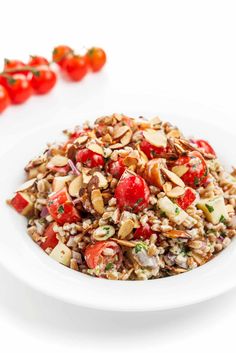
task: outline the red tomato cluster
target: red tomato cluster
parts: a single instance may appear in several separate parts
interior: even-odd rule
[[[97,72],[101,70],[104,65],[106,61],[106,55],[103,49],[95,47],[88,50],[85,55],[76,55],[73,49],[67,46],[59,46],[54,48],[53,53],[53,61],[59,65],[62,70],[68,77],[70,79],[74,81],[78,81],[82,80],[89,71]]]
[[[0,113],[4,111],[10,104],[20,104],[28,100],[33,93],[38,94],[46,94],[55,86],[57,79],[57,75],[51,68],[50,62],[45,58],[41,56],[31,56],[27,64],[19,60],[11,60],[5,59],[3,71],[0,74]],[[58,46],[54,48],[52,56],[52,62],[56,63],[67,75],[72,81],[79,81],[90,71],[97,72],[103,67],[106,61],[106,55],[103,49],[95,47],[88,50],[84,56],[76,55],[70,47],[66,46]]]

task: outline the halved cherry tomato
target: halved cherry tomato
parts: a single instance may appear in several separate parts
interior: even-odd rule
[[[205,161],[201,153],[200,153],[196,151],[192,151],[194,152],[189,152],[188,155],[179,157],[179,158],[175,163],[175,165],[183,165],[187,167],[188,169],[181,177],[181,178],[185,183],[187,185],[193,188],[197,188],[201,186],[205,181],[206,178],[208,174],[208,169]]]
[[[57,80],[57,77],[54,71],[50,70],[47,66],[43,66],[36,69],[38,71],[32,72],[32,73],[31,79],[30,77],[30,82],[34,90],[37,94],[45,94],[49,92],[55,85]]]
[[[93,72],[95,72],[100,71],[105,64],[106,62],[106,54],[104,50],[100,48],[94,47],[90,49],[89,49],[86,55],[87,55],[89,63],[89,65],[91,68]]]
[[[43,236],[46,238],[44,242],[40,243],[42,244],[40,245],[43,250],[46,250],[48,248],[52,248],[52,249],[58,244],[58,240],[56,236],[57,233],[53,230],[54,225],[56,225],[56,222],[53,222],[49,224],[45,231]]]
[[[137,175],[128,174],[121,178],[116,188],[115,193],[115,197],[117,200],[117,204],[119,208],[134,212],[138,212],[142,210],[148,206],[149,199],[150,193],[149,189],[145,181],[142,177]]]
[[[63,67],[65,62],[65,59],[73,53],[73,51],[69,46],[63,45],[61,45],[54,48],[52,57],[53,61],[57,63],[59,66]]]
[[[113,241],[102,241],[88,246],[85,251],[85,259],[88,267],[92,269],[96,268],[98,265],[101,271],[107,270],[106,269],[106,265],[111,264],[115,269],[119,269],[123,260],[123,257],[121,249],[119,245]],[[113,250],[113,254],[106,255],[104,252],[107,248]]]
[[[9,95],[7,91],[4,86],[0,85],[0,113],[2,113],[10,104],[11,103]]]
[[[25,65],[22,61],[16,60],[5,59],[4,62],[4,71],[25,67]],[[15,71],[14,74],[19,73],[17,74],[22,74],[26,75],[28,74],[28,70],[24,71],[20,70],[19,71]]]
[[[65,61],[63,65],[63,67],[69,78],[74,81],[78,81],[82,80],[87,73],[88,71],[88,62],[85,56],[80,56],[76,55],[76,56],[69,57],[65,59]]]
[[[103,166],[104,164],[104,158],[103,156],[92,151],[86,148],[83,149],[78,151],[76,157],[77,162],[81,162],[82,163],[86,166],[90,168],[93,168],[99,166]]]
[[[80,217],[78,213],[71,200],[71,198],[69,194],[68,193],[66,188],[61,189],[57,192],[50,195],[49,194],[47,205],[48,210],[53,219],[60,225],[62,225],[65,223],[71,223],[76,222],[80,220]]]
[[[116,161],[110,161],[108,165],[108,170],[111,175],[115,178],[120,179],[120,178],[124,172],[126,168],[126,167],[122,158],[120,158]]]
[[[29,82],[25,76],[21,74],[15,74],[10,77],[4,79],[4,86],[7,90],[13,104],[20,104],[24,102],[32,95],[33,91],[31,86]]]
[[[194,202],[196,198],[196,194],[191,188],[187,188],[185,192],[182,196],[179,197],[175,200],[178,205],[179,205],[181,209],[185,210]]]
[[[133,238],[136,239],[149,239],[152,234],[154,233],[151,229],[150,225],[147,222],[145,225],[140,227],[139,229],[138,227],[134,233]]]
[[[203,149],[205,152],[213,155],[216,156],[216,154],[213,148],[212,147],[207,141],[203,140],[194,140],[194,142],[198,147]]]
[[[30,61],[29,59],[28,65],[31,66],[35,67],[43,65],[49,66],[49,61],[45,58],[41,56],[30,56]]]
[[[144,140],[142,140],[140,144],[140,148],[145,154],[148,158],[149,159],[157,158],[160,154],[167,152],[167,149],[164,147],[158,147],[151,145],[148,141]]]

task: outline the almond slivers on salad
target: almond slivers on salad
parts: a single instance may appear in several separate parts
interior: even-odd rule
[[[30,161],[25,167],[26,181],[15,192],[15,196],[7,202],[19,213],[27,218],[27,231],[30,236],[51,258],[76,271],[96,277],[114,280],[139,280],[156,279],[183,273],[206,263],[228,246],[236,233],[236,169],[230,174],[223,168],[214,150],[206,140],[187,139],[177,127],[156,117],[148,121],[142,117],[135,119],[119,114],[98,118],[93,125],[87,122],[81,127],[76,127],[73,131],[65,130],[66,142],[48,145],[46,150],[38,157]]]

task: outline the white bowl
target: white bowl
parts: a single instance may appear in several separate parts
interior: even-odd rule
[[[71,128],[82,121],[78,120],[69,123],[65,120],[63,126],[53,125],[35,131],[12,147],[0,160],[1,169],[0,178],[0,227],[1,231],[0,240],[0,262],[16,276],[31,286],[53,297],[82,306],[108,310],[123,311],[138,311],[161,310],[179,307],[202,301],[220,294],[236,286],[236,240],[232,244],[213,260],[199,268],[178,276],[148,281],[112,281],[95,278],[79,273],[63,266],[53,260],[43,252],[39,246],[33,242],[26,232],[26,220],[5,204],[5,200],[11,196],[13,192],[24,180],[23,168],[30,159],[43,151],[47,142],[52,142],[63,138],[60,132],[63,128]],[[208,139],[213,145],[226,166],[232,165],[236,159],[232,148],[232,142],[236,136],[206,123],[202,124],[198,121],[176,116],[163,114],[162,117],[181,127],[185,134],[189,136],[193,135],[199,138]],[[98,115],[92,114],[88,118],[94,119]],[[140,116],[139,111],[132,116]]]

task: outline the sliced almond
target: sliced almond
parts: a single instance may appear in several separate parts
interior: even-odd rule
[[[91,175],[87,175],[89,171],[89,169],[87,168],[82,168],[82,172],[83,182],[84,184],[88,184],[92,177]]]
[[[162,189],[165,182],[161,170],[161,168],[166,167],[166,163],[165,159],[159,158],[158,159],[154,159],[149,161],[146,166],[146,176],[148,181],[152,184]]]
[[[157,116],[155,117],[150,120],[151,125],[152,124],[153,125],[157,125],[161,123],[161,119]]]
[[[53,192],[56,192],[64,188],[67,182],[69,182],[75,177],[72,175],[69,175],[65,176],[58,176],[54,178],[52,184],[52,188]]]
[[[231,204],[227,204],[229,205],[226,205],[226,208],[228,213],[234,213],[234,208]]]
[[[117,139],[123,136],[126,132],[130,130],[129,126],[125,125],[126,126],[118,126],[114,128],[113,138],[116,139]]]
[[[166,193],[168,197],[172,198],[176,198],[181,196],[185,193],[185,189],[181,187],[177,186],[178,187],[175,187],[171,190],[167,192]]]
[[[186,239],[190,239],[191,237],[191,235],[184,231],[180,230],[170,230],[172,231],[164,232],[163,234],[165,237],[173,239],[177,239],[179,238]]]
[[[144,130],[143,135],[148,142],[154,146],[159,147],[166,147],[167,145],[167,137],[164,132],[160,130],[158,131],[151,129],[149,129],[145,131]]]
[[[82,187],[83,183],[83,179],[82,175],[77,176],[75,179],[73,179],[69,185],[69,190],[68,188],[69,194],[73,197],[77,197],[79,196],[79,192]]]
[[[204,263],[208,260],[204,258],[204,257],[197,253],[193,251],[192,252],[191,251],[192,257],[196,263],[200,266],[204,264]]]
[[[98,189],[96,189],[91,192],[91,201],[95,211],[100,214],[103,214],[104,212],[104,203],[102,195],[100,190]]]
[[[32,179],[31,179],[27,181],[17,188],[16,191],[17,192],[23,191],[28,189],[32,187],[37,179],[38,178],[34,178]]]
[[[125,165],[129,167],[130,166],[136,166],[138,162],[137,158],[129,156],[126,156],[123,161]]]
[[[81,136],[77,138],[74,142],[76,144],[80,144],[78,145],[83,144],[88,140],[88,136],[86,135],[82,136]]]
[[[168,137],[179,138],[181,136],[181,132],[177,129],[174,129],[170,131],[167,135]]]
[[[130,143],[132,135],[132,133],[130,130],[126,132],[124,136],[120,139],[121,144],[124,146],[125,146]]]
[[[166,168],[161,168],[162,172],[166,175],[169,180],[175,184],[183,188],[185,187],[185,185],[183,181],[174,173],[170,171]]]
[[[168,182],[166,182],[163,186],[163,190],[167,195],[172,189],[172,183]]]
[[[62,167],[67,165],[68,162],[68,158],[64,156],[58,155],[54,155],[56,156],[52,157],[49,163],[54,166],[58,167]]]
[[[135,243],[131,241],[123,240],[115,238],[110,238],[110,240],[112,240],[119,244],[119,245],[133,248],[134,247],[137,245]]]
[[[98,183],[99,188],[107,188],[108,186],[108,182],[106,178],[103,174],[99,172],[95,172],[93,175],[98,177],[99,181],[99,185]]]
[[[101,241],[106,240],[111,237],[115,234],[115,228],[113,226],[109,225],[103,225],[105,226],[101,226],[96,229],[95,230],[93,233],[93,238],[98,241]]]
[[[190,169],[184,165],[178,165],[180,166],[175,166],[172,168],[172,172],[176,174],[177,176],[181,177]]]
[[[121,143],[115,143],[117,144],[110,145],[109,148],[113,150],[116,149],[118,149],[123,148],[123,144]]]
[[[99,145],[95,143],[92,143],[88,145],[87,148],[92,151],[100,155],[104,156],[104,152],[102,147]]]
[[[120,228],[118,233],[118,237],[122,239],[126,238],[132,231],[134,227],[134,221],[131,219],[126,219],[122,224]]]

